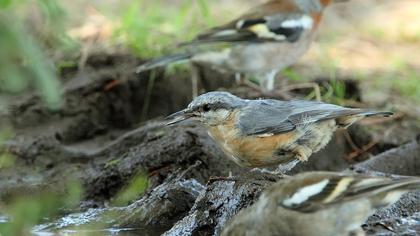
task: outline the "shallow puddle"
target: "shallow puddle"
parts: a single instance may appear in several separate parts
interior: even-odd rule
[[[2,215],[0,215],[0,224],[9,222],[9,217]]]
[[[136,228],[106,228],[108,229],[96,230],[61,230],[53,232],[54,231],[32,231],[32,235],[37,236],[53,236],[58,235],[62,236],[85,235],[93,235],[116,236],[127,236],[142,235],[149,236],[154,235],[158,235],[158,233],[148,230]]]

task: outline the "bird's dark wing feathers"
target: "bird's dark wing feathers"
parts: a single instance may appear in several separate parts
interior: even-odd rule
[[[283,207],[302,212],[311,212],[336,204],[341,204],[345,202],[365,197],[370,197],[385,192],[401,189],[406,189],[418,188],[420,184],[420,179],[414,178],[396,179],[398,180],[382,177],[377,177],[375,178],[371,177],[348,175],[339,176],[338,175],[328,177],[328,184],[319,193],[309,196],[307,200],[295,205],[285,204],[285,201],[282,202]],[[305,194],[298,192],[305,186],[302,186],[289,196],[293,196],[295,194]]]
[[[240,18],[239,20],[233,21],[223,26],[213,28],[202,34],[201,34],[195,39],[181,45],[190,45],[206,43],[210,43],[223,42],[227,43],[236,42],[254,42],[254,43],[271,41],[276,42],[282,41],[295,42],[299,39],[304,29],[303,26],[295,25],[297,26],[283,26],[282,23],[287,20],[297,20],[303,15],[299,13],[293,14],[282,14],[253,18]]]
[[[239,117],[238,125],[243,134],[248,135],[278,134],[293,131],[298,125],[305,125],[330,119],[334,119],[339,117],[356,114],[361,110],[346,108],[339,106],[312,101],[293,101],[263,100],[256,100],[250,102]]]

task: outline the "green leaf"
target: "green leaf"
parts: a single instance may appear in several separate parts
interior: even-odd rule
[[[28,80],[32,79],[39,93],[45,102],[51,109],[58,108],[61,103],[61,98],[60,85],[53,68],[53,65],[49,63],[47,59],[43,53],[39,43],[29,34],[24,30],[19,21],[16,22],[11,16],[4,14],[0,16],[0,52],[0,74],[4,83],[0,83],[0,87],[4,89],[8,87],[14,92],[19,92],[25,88]]]

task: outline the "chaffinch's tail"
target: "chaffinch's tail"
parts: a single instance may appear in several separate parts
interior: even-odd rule
[[[395,202],[405,193],[412,190],[418,190],[420,187],[420,178],[414,177],[406,177],[398,179],[394,179],[383,177],[371,177],[360,175],[354,175],[350,174],[344,175],[338,173],[328,172],[307,172],[307,173],[295,176],[294,178],[284,180],[283,184],[296,187],[282,188],[289,190],[276,193],[286,197],[281,203],[283,207],[296,211],[305,212],[314,212],[323,209],[328,206],[339,205],[345,202],[366,198],[372,203],[375,208],[383,207]],[[314,185],[306,185],[309,181],[316,180]],[[286,192],[292,189],[295,189],[291,192]],[[318,193],[314,190],[317,189]]]
[[[150,60],[136,68],[136,73],[139,73],[145,71],[150,70],[154,68],[165,66],[169,64],[176,63],[184,63],[188,61],[193,55],[194,54],[188,54],[185,53],[181,54],[176,54],[162,57]]]

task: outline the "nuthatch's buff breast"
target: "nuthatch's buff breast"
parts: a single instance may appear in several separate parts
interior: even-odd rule
[[[388,116],[393,113],[347,108],[335,105],[312,101],[253,100],[242,99],[226,92],[211,92],[202,95],[193,100],[187,108],[168,117],[172,121],[167,124],[176,123],[186,119],[195,119],[204,124],[209,134],[220,146],[229,158],[239,165],[249,167],[262,167],[288,163],[294,160],[307,161],[310,156],[324,147],[330,140],[335,130],[339,127],[347,127],[353,123],[365,117],[377,115]]]
[[[240,131],[236,126],[237,112],[232,114],[232,116],[226,124],[207,127],[209,134],[222,148],[229,158],[230,158],[239,165],[250,167],[260,167],[274,165],[279,163],[286,162],[293,158],[292,156],[287,157],[281,157],[276,154],[276,151],[289,146],[296,140],[296,133],[292,132],[283,134],[267,136],[268,137],[258,136],[247,136],[243,137],[240,133]]]

